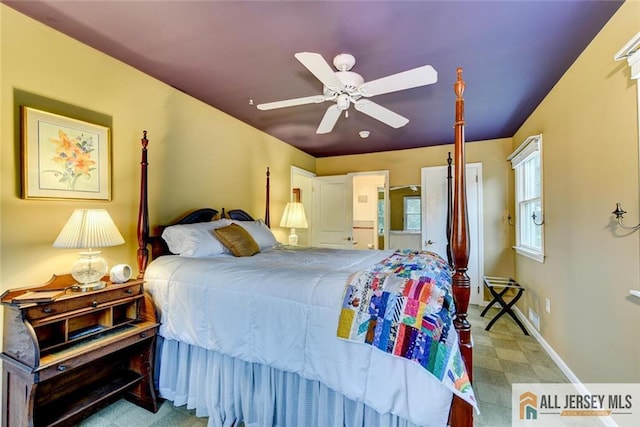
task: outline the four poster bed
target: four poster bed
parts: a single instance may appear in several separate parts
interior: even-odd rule
[[[216,209],[201,209],[162,229],[162,236],[150,236],[147,199],[147,137],[143,137],[140,210],[138,221],[138,266],[161,320],[156,372],[160,396],[195,409],[198,416],[209,416],[209,426],[237,426],[241,421],[247,426],[441,426],[472,427],[475,399],[470,384],[472,376],[472,345],[467,313],[470,285],[466,272],[470,247],[468,229],[464,167],[456,167],[449,200],[450,213],[447,224],[450,241],[446,262],[436,254],[424,252],[360,251],[291,247],[278,244],[269,229],[269,174],[267,170],[267,206],[264,221],[256,221],[243,210],[231,210],[218,221]],[[457,69],[454,164],[464,164],[464,110],[462,70]],[[152,246],[153,262],[149,263],[148,246]]]

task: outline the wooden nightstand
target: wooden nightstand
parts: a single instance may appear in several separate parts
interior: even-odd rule
[[[158,409],[153,380],[153,360],[158,323],[152,303],[143,291],[143,280],[132,280],[123,284],[109,284],[105,289],[89,292],[76,292],[68,291],[51,302],[37,303],[12,302],[14,298],[34,289],[65,289],[76,282],[70,275],[55,276],[45,285],[6,291],[0,298],[4,308],[3,366],[2,426],[49,426],[72,425],[122,396],[155,413]]]

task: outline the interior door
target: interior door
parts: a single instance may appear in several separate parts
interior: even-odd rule
[[[353,198],[352,177],[348,175],[341,175],[337,176],[313,177],[313,210],[314,214],[312,230],[312,245],[318,247],[349,249],[353,249]]]
[[[439,254],[446,259],[446,245],[447,241],[446,230],[447,204],[447,166],[442,166],[422,168],[422,203],[423,209],[422,248]],[[483,267],[482,246],[482,182],[482,166],[479,162],[466,165],[466,185],[468,214],[469,218],[470,254],[467,273],[471,281],[471,291],[470,304],[479,304],[483,303],[482,283]]]

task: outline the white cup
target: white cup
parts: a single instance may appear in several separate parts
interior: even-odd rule
[[[110,272],[110,281],[117,284],[126,282],[130,279],[132,274],[132,270],[130,266],[126,264],[118,264],[113,267]]]

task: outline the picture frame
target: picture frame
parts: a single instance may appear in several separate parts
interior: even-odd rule
[[[22,128],[21,143],[22,167],[22,197],[26,199],[56,199],[111,200],[111,158],[110,129],[107,127],[31,108],[23,105],[21,111]]]

